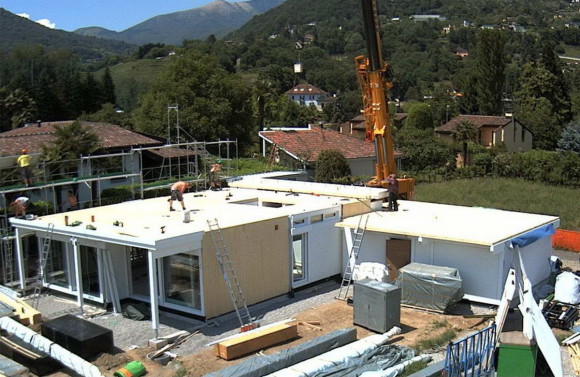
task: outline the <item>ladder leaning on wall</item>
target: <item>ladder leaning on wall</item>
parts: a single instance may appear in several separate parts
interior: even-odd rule
[[[364,216],[360,216],[359,221],[357,227],[354,232],[354,236],[352,246],[349,251],[348,259],[341,285],[338,295],[335,299],[344,300],[348,300],[348,294],[352,281],[352,277],[364,235],[367,223],[368,223],[368,215]],[[363,222],[363,217],[364,219],[364,225]]]
[[[242,331],[246,331],[255,327],[253,322],[237,277],[224,240],[222,232],[217,219],[207,220],[215,250],[217,259],[219,263],[221,271],[229,293],[233,303],[236,314],[240,322]]]
[[[37,310],[40,299],[40,294],[43,286],[43,282],[46,271],[46,266],[51,246],[54,229],[54,223],[49,223],[47,227],[42,250],[39,257],[39,267],[37,276],[37,280],[34,287],[33,298],[33,307]]]

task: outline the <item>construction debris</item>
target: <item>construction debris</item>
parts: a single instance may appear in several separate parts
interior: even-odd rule
[[[21,324],[25,325],[38,324],[42,322],[42,314],[31,306],[21,299],[17,297],[8,295],[3,291],[0,294],[0,302],[13,309],[14,311],[14,315]]]
[[[302,321],[297,323],[299,324],[297,325],[301,325],[317,331],[322,331],[322,329],[320,326],[316,326],[321,324],[320,321]]]
[[[569,346],[570,354],[573,368],[576,376],[580,375],[580,347],[576,344],[574,344]]]

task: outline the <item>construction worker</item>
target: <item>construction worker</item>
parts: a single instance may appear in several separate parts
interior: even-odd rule
[[[29,198],[24,196],[20,196],[15,199],[10,205],[10,207],[13,211],[16,217],[21,216],[25,216],[26,214],[26,208],[29,202]]]
[[[391,174],[387,177],[389,194],[388,199],[388,207],[389,211],[398,211],[399,186],[399,184],[395,174]]]
[[[26,187],[32,185],[32,172],[30,164],[31,158],[26,149],[24,149],[20,152],[23,153],[18,157],[17,162],[23,182]]]
[[[176,211],[173,207],[173,201],[176,200],[180,202],[183,210],[186,210],[183,199],[183,194],[187,188],[191,188],[192,187],[191,183],[187,183],[182,181],[178,181],[171,186],[171,198],[169,199],[170,211]]]
[[[222,161],[218,159],[217,163],[213,164],[212,165],[209,175],[210,185],[210,190],[221,190],[221,182],[219,177],[219,173],[221,172]]]

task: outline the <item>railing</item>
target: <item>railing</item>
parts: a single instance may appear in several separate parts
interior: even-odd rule
[[[496,326],[494,322],[490,326],[454,343],[451,343],[447,346],[445,364],[445,376],[450,377],[469,377],[490,376],[495,369],[494,358],[494,353],[496,342]]]

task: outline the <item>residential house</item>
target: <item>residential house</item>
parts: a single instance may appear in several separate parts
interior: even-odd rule
[[[366,140],[366,117],[361,114],[342,124],[339,128],[339,132],[341,133],[350,135],[362,140]],[[396,113],[391,116],[392,126],[398,129],[404,126],[408,113]]]
[[[15,228],[17,267],[20,285],[24,289],[27,279],[35,276],[29,266],[40,248],[27,245],[42,245],[48,238],[50,246],[43,283],[49,289],[74,297],[81,306],[84,300],[112,304],[119,309],[121,300],[132,299],[151,303],[153,328],[159,328],[159,307],[207,318],[233,311],[232,302],[218,262],[213,235],[222,236],[248,306],[345,272],[353,242],[352,230],[366,223],[357,263],[376,262],[390,265],[393,277],[398,269],[411,261],[457,268],[463,280],[464,298],[479,302],[498,304],[508,270],[520,250],[528,278],[535,284],[547,279],[550,273],[547,261],[552,251],[550,230],[560,225],[557,217],[520,213],[491,209],[402,201],[398,212],[380,211],[388,194],[386,189],[283,180],[285,172],[241,177],[224,190],[186,193],[184,199],[187,210],[169,211],[166,198],[147,199],[47,216],[29,220],[12,218],[11,223]],[[529,238],[531,234],[538,235],[526,245],[515,243],[515,239]],[[368,216],[368,221],[362,222],[360,216]],[[207,222],[220,224],[218,229]]]
[[[311,126],[307,128],[291,128],[275,129],[267,131],[262,131],[258,134],[263,141],[263,150],[265,155],[266,145],[269,144],[276,147],[281,163],[307,170],[309,176],[314,177],[314,165],[319,154],[322,150],[335,149],[342,153],[348,161],[352,176],[375,175],[375,151],[374,144],[341,133],[336,131],[318,126]],[[401,154],[396,152],[396,158],[400,159]]]
[[[183,162],[192,157],[195,152],[184,149],[174,148],[163,148],[164,140],[135,132],[113,124],[81,121],[81,124],[96,134],[99,140],[98,149],[92,154],[92,158],[79,160],[76,170],[61,176],[59,170],[60,163],[39,165],[42,145],[50,145],[55,139],[55,127],[70,125],[74,121],[60,121],[56,122],[39,122],[5,132],[0,134],[0,169],[7,171],[16,170],[16,160],[22,149],[26,149],[33,159],[33,164],[38,167],[37,174],[34,180],[39,185],[41,181],[46,184],[55,180],[60,180],[56,193],[56,197],[66,197],[66,192],[73,187],[81,202],[88,202],[95,199],[99,192],[107,188],[130,183],[142,174],[144,178],[151,173],[151,168],[161,166],[164,161],[175,160],[174,166],[178,160]],[[110,164],[99,163],[96,157],[111,154],[118,154],[118,160],[114,167]],[[87,185],[79,185],[73,181],[82,178],[86,178]],[[110,179],[99,181],[94,177],[108,175]],[[29,194],[45,197],[38,189]],[[55,205],[55,209],[62,200],[57,199]],[[65,184],[64,179],[68,179],[70,184]],[[142,152],[140,148],[149,148]],[[54,197],[51,191],[49,198]],[[158,146],[161,149],[151,149]],[[5,201],[4,194],[1,201]]]
[[[301,105],[306,106],[316,106],[317,110],[322,111],[323,107],[322,100],[328,98],[328,93],[321,89],[314,86],[310,84],[305,83],[303,84],[299,84],[288,90],[285,94],[287,96],[293,101]]]
[[[481,145],[489,148],[503,143],[507,148],[508,152],[526,151],[532,149],[533,133],[513,116],[492,116],[470,115],[460,115],[453,118],[448,122],[440,126],[435,129],[436,134],[442,138],[451,142],[455,140],[457,126],[463,122],[468,122],[474,125],[477,130],[477,137],[476,141]]]

